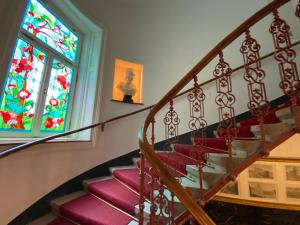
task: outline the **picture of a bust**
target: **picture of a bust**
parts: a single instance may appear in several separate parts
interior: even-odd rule
[[[126,70],[126,75],[124,81],[122,81],[117,85],[117,89],[123,93],[123,102],[132,103],[133,103],[133,99],[131,98],[136,94],[136,90],[137,91],[135,86],[133,83],[133,82],[135,75],[132,69],[131,70],[130,68]]]

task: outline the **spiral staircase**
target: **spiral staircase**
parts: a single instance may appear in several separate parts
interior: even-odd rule
[[[300,89],[300,85],[296,62],[296,53],[294,49],[299,43],[291,43],[289,26],[278,13],[278,9],[286,4],[290,4],[288,0],[275,0],[249,18],[219,43],[156,104],[152,108],[145,121],[144,127],[139,134],[141,157],[134,160],[134,165],[126,168],[111,168],[112,176],[84,181],[84,190],[52,201],[53,213],[30,223],[32,225],[44,224],[55,225],[65,225],[74,224],[121,225],[148,224],[152,225],[191,224],[214,225],[214,221],[206,214],[203,208],[209,200],[229,182],[235,180],[238,174],[260,158],[267,155],[277,146],[300,131],[300,111],[298,98]],[[261,46],[251,32],[252,28],[266,17],[271,18],[272,22],[268,28],[271,40],[276,50],[265,57],[260,56]],[[268,91],[265,84],[265,73],[262,62],[267,56],[273,58],[273,67],[279,70],[279,87],[271,87],[275,90]],[[230,44],[240,38],[243,38],[239,50],[245,64],[236,70],[231,68],[226,59],[226,50]],[[243,70],[243,79],[246,90],[241,95],[248,94],[248,103],[237,103],[238,98],[234,93],[234,87],[242,84],[234,82],[233,76],[237,70]],[[208,111],[217,113],[219,120],[214,136],[210,136],[207,131],[208,123],[206,117]],[[206,105],[205,85],[216,83],[215,105]],[[286,100],[283,104],[272,107],[267,95],[271,91],[282,92]],[[165,147],[159,151],[155,147],[157,129],[165,129]],[[202,70],[215,62],[212,79],[200,84]],[[247,105],[252,117],[241,119],[235,113],[237,105]],[[300,19],[300,0],[294,14]],[[186,120],[188,129],[182,131],[178,130]],[[177,100],[187,98],[186,106],[182,107],[183,102]],[[163,122],[159,124],[159,113],[163,114]],[[182,140],[182,133],[189,136],[188,140]],[[186,119],[178,117],[184,114]],[[177,108],[184,109],[178,113]]]

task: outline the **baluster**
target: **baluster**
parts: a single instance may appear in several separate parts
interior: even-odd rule
[[[165,149],[167,150],[171,150],[171,146],[172,144],[177,142],[178,140],[178,126],[180,122],[180,120],[177,113],[176,112],[173,107],[173,100],[170,100],[170,106],[169,110],[166,114],[163,120],[163,121],[165,125],[165,137],[167,141],[166,144]]]
[[[141,159],[139,175],[140,175],[140,186],[139,195],[140,193],[139,200],[139,225],[143,225],[144,221],[144,200],[145,202],[144,193],[144,187],[145,165],[145,159],[143,154],[141,153],[140,152]]]
[[[150,216],[150,224],[155,224],[156,215],[157,207],[155,203],[154,194],[153,195],[154,187],[154,183],[156,183],[155,173],[152,167],[150,167],[149,170],[150,179],[150,183],[147,185],[150,185]]]
[[[244,79],[247,81],[249,101],[247,105],[252,115],[256,117],[259,123],[260,128],[261,140],[263,148],[262,151],[263,154],[268,154],[268,149],[266,143],[265,132],[264,117],[268,114],[270,107],[270,103],[268,102],[265,87],[265,85],[263,81],[265,77],[265,71],[261,68],[260,49],[261,48],[259,44],[255,39],[251,37],[249,29],[245,31],[246,37],[241,46],[240,51],[243,55],[245,70]]]
[[[205,134],[207,126],[207,122],[204,118],[204,101],[206,96],[203,92],[202,88],[201,88],[198,83],[197,78],[196,76],[194,79],[194,87],[189,93],[187,96],[188,102],[189,100],[190,115],[189,128],[192,132],[192,138],[197,137],[205,138]]]
[[[154,149],[155,137],[155,120],[153,117],[153,120],[151,122],[151,143]]]
[[[224,61],[223,54],[221,51],[219,54],[219,62],[216,66],[213,74],[216,79],[216,83],[217,95],[215,101],[218,106],[219,119],[218,134],[224,138],[225,138],[227,143],[229,156],[229,169],[231,173],[233,169],[232,151],[231,144],[234,136],[236,136],[236,129],[235,112],[233,106],[235,102],[235,97],[232,93],[232,89],[231,78],[232,70],[227,62]],[[234,175],[232,173],[230,178],[235,179]]]
[[[300,0],[299,0],[298,5],[297,5],[295,13],[296,17],[298,17],[300,21]]]
[[[154,197],[154,203],[156,204],[157,210],[155,221],[153,224],[161,225],[165,224],[168,219],[174,215],[172,213],[171,215],[170,207],[170,203],[167,198],[164,194],[165,187],[164,186],[161,179],[159,177],[158,181],[159,185],[158,195]]]
[[[169,221],[171,225],[175,225],[175,221],[174,208],[174,197],[175,197],[173,192],[171,192],[171,200],[170,204],[171,204],[170,208],[169,217],[170,218]]]
[[[206,133],[207,123],[205,119],[204,118],[204,101],[206,96],[205,95],[202,88],[199,86],[198,81],[196,76],[194,79],[194,87],[189,93],[187,96],[188,102],[189,100],[190,115],[189,128],[192,132],[191,131],[192,135],[191,138],[193,143],[193,138],[198,137],[200,137],[202,145],[205,146],[206,144]],[[198,166],[200,193],[200,199],[202,199],[204,193],[203,188],[203,168],[206,162],[207,157],[207,153],[198,153],[200,152],[204,152],[205,150],[202,146],[201,149],[198,149],[194,151],[192,150],[189,155],[193,158],[197,159]],[[203,157],[205,155],[205,160]]]
[[[290,28],[286,22],[279,17],[277,10],[273,12],[274,19],[269,30],[273,38],[274,46],[277,51],[274,55],[275,58],[278,63],[281,78],[280,87],[283,91],[285,95],[289,97],[291,101],[291,108],[294,115],[296,127],[297,131],[300,132],[300,118],[297,112],[296,114],[297,100],[300,93],[300,85],[298,72],[296,62],[295,64],[296,53],[291,47],[291,42],[289,32]]]

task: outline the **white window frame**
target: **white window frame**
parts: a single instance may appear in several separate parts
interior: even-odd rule
[[[100,26],[92,22],[76,8],[70,0],[54,0],[50,2],[44,0],[40,0],[46,8],[56,16],[61,19],[68,28],[74,27],[76,35],[80,33],[79,38],[81,40],[78,52],[79,56],[76,57],[77,66],[75,73],[77,73],[77,82],[73,81],[73,89],[76,82],[76,89],[75,93],[70,95],[70,101],[69,110],[70,114],[67,119],[70,121],[69,130],[73,130],[99,121],[100,110],[100,92],[102,85],[102,70],[99,75],[100,64],[103,60],[100,61],[102,54],[102,47],[104,43],[104,29]],[[71,135],[55,141],[88,141],[95,140],[98,130],[94,129],[93,131],[89,130]],[[0,137],[0,143],[16,143],[34,140],[35,138],[22,137],[19,135],[16,137],[5,138]],[[19,30],[19,34],[24,41],[32,41],[29,34],[24,35]],[[35,42],[31,44],[43,51],[45,50]],[[61,57],[55,57],[59,60],[64,59]],[[62,63],[68,62],[65,58]],[[56,50],[48,49],[48,51],[54,51]],[[23,18],[25,11],[23,11],[22,18]],[[19,132],[9,132],[12,133],[21,133]],[[73,24],[69,22],[73,20]],[[22,26],[19,23],[19,28]],[[12,57],[10,52],[10,58]],[[4,84],[2,84],[3,89]]]

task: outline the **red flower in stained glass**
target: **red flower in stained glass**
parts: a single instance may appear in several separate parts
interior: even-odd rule
[[[30,118],[31,118],[35,115],[33,113],[29,113],[26,115]]]
[[[30,97],[31,93],[27,90],[23,90],[19,91],[17,95],[18,95],[18,97],[22,99],[26,99]]]
[[[53,119],[48,117],[45,121],[44,124],[45,127],[48,128],[52,128],[54,126],[54,122]]]
[[[51,118],[49,117],[45,120],[44,125],[46,128],[58,127],[63,123],[64,119],[62,118]]]
[[[8,84],[8,88],[15,88],[17,86],[14,84]]]
[[[32,16],[33,17],[34,17],[34,13],[32,11],[28,11],[28,14]]]
[[[44,60],[44,55],[40,54],[39,56],[38,54],[38,58],[42,61]]]
[[[5,124],[12,125],[16,125],[17,123],[17,115],[15,113],[11,112],[0,111],[0,115],[1,115]]]
[[[52,97],[49,101],[49,103],[53,106],[57,106],[59,103],[57,99],[53,98]]]
[[[60,83],[64,90],[65,90],[70,87],[70,83],[67,81],[66,77],[62,75],[58,75],[57,77],[57,81]]]
[[[17,66],[15,70],[18,73],[20,73],[24,71],[28,71],[28,72],[32,70],[33,69],[33,65],[32,62],[26,59],[22,59],[18,62],[14,62],[18,65]]]
[[[58,120],[57,118],[57,124],[60,125],[63,123],[64,119],[63,118],[59,118]]]

